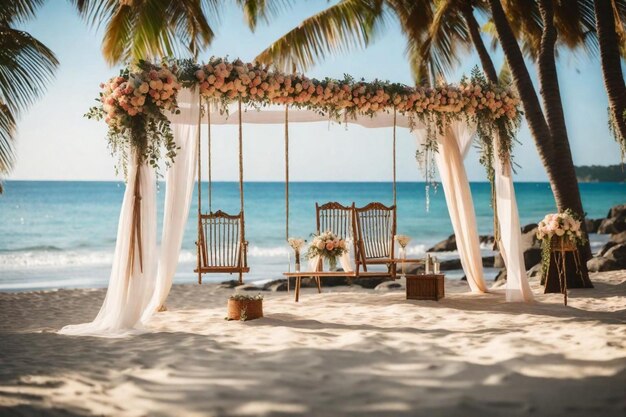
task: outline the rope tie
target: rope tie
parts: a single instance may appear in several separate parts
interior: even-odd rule
[[[240,202],[240,210],[242,214],[244,210],[244,200],[243,177],[243,153],[242,146],[243,148],[242,131],[242,102],[240,97],[238,103],[238,109],[239,135],[239,180]]]
[[[211,124],[211,114],[210,103],[208,99],[206,103],[207,105],[207,112],[208,134],[208,194],[208,200],[209,212],[212,213],[212,158],[211,154],[212,150]]]
[[[396,128],[397,114],[396,109],[394,106],[393,121],[393,205],[396,206],[397,200],[397,195],[396,174]]]
[[[289,137],[288,120],[289,122],[288,113],[288,104],[285,108],[285,172],[285,210],[286,214],[285,227],[285,235],[287,241],[289,238]]]

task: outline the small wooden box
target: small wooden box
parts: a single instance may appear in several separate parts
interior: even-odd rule
[[[424,274],[420,275],[406,275],[406,299],[427,300],[433,300],[437,301],[445,296],[444,281],[444,274],[429,274],[427,275]]]

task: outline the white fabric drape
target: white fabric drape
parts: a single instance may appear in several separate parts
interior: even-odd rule
[[[156,181],[154,169],[146,164],[139,166],[140,212],[141,236],[135,240],[134,261],[130,268],[130,250],[133,225],[135,197],[135,182],[138,170],[136,164],[129,167],[126,189],[124,195],[118,226],[117,238],[111,274],[105,300],[97,316],[92,322],[64,327],[58,333],[70,335],[88,335],[113,337],[122,336],[140,331],[141,327],[138,323],[154,291],[157,260],[156,230],[157,226],[156,215]],[[139,254],[140,250],[139,243],[141,241],[141,266]],[[132,154],[130,159],[134,162],[135,158]]]
[[[437,166],[443,187],[446,201],[456,240],[459,257],[469,285],[472,292],[486,292],[487,288],[484,280],[481,254],[474,207],[468,180],[462,158],[468,153],[475,130],[465,122],[459,121],[451,121],[449,126],[443,134],[437,134],[438,146],[438,151],[436,155]],[[419,129],[414,132],[422,142],[425,138],[426,130]]]
[[[507,272],[506,300],[510,302],[529,302],[533,300],[533,295],[528,281],[522,249],[522,238],[518,212],[510,163],[503,167],[498,154],[498,145],[499,139],[496,133],[494,140],[494,158],[495,180],[497,212],[500,229],[500,236],[499,249],[505,263]]]
[[[143,315],[142,320],[145,324],[155,312],[163,306],[171,288],[177,265],[193,193],[196,172],[197,158],[198,122],[200,110],[200,102],[198,93],[185,88],[178,94],[180,113],[169,116],[176,146],[180,148],[177,152],[174,163],[167,171],[163,226],[161,241],[161,246],[155,291],[150,302]]]

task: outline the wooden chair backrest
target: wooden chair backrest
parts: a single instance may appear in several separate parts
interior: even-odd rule
[[[338,236],[345,239],[350,239],[355,243],[357,235],[354,214],[355,203],[350,206],[344,206],[336,202],[330,202],[322,205],[316,204],[316,223],[317,231],[321,233],[326,231],[330,231],[334,233]]]
[[[392,258],[394,253],[394,236],[396,232],[396,206],[389,207],[377,202],[372,202],[361,208],[355,208],[355,216],[359,239],[360,255],[362,259],[387,258]]]
[[[214,213],[204,214],[201,215],[201,253],[202,267],[209,268],[231,268],[246,267],[247,260],[245,254],[242,256],[242,245],[245,244],[244,223],[243,211],[236,215],[230,215],[220,210]]]

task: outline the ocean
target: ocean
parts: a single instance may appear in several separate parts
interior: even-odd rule
[[[24,181],[8,181],[5,185],[5,194],[0,197],[0,291],[16,291],[64,288],[94,288],[107,286],[114,248],[119,212],[124,190],[124,182]],[[284,182],[250,182],[245,184],[246,237],[249,242],[249,264],[252,270],[244,279],[254,281],[278,278],[288,267],[288,248],[285,242],[285,215]],[[375,200],[389,205],[392,200],[392,184],[383,182],[339,182],[335,183],[302,182],[290,184],[290,235],[306,238],[315,230],[315,202],[339,201],[347,205],[353,201],[359,206]],[[398,183],[398,233],[413,237],[408,253],[422,256],[429,247],[451,234],[452,230],[442,189],[430,191],[430,208],[426,210],[425,183]],[[522,225],[539,221],[546,213],[556,211],[548,183],[515,183]],[[591,218],[605,217],[611,206],[626,202],[626,183],[584,183],[580,185],[585,210]],[[195,257],[197,197],[195,193],[187,224],[175,283],[195,282],[197,276],[193,272]],[[490,188],[488,183],[471,183],[480,234],[492,234],[492,210],[490,206]],[[219,182],[213,184],[213,208],[236,213],[239,207],[238,183]],[[231,279],[228,275],[205,275],[204,282],[216,282]],[[159,184],[159,229],[162,214],[165,185]],[[591,235],[593,246],[598,248],[607,238],[603,236]],[[449,276],[462,276],[462,271],[454,271]],[[207,184],[203,184],[203,197],[207,197]],[[490,254],[490,248],[483,247],[484,254]],[[493,275],[494,271],[487,271],[487,275]],[[208,208],[205,200],[202,208]]]

